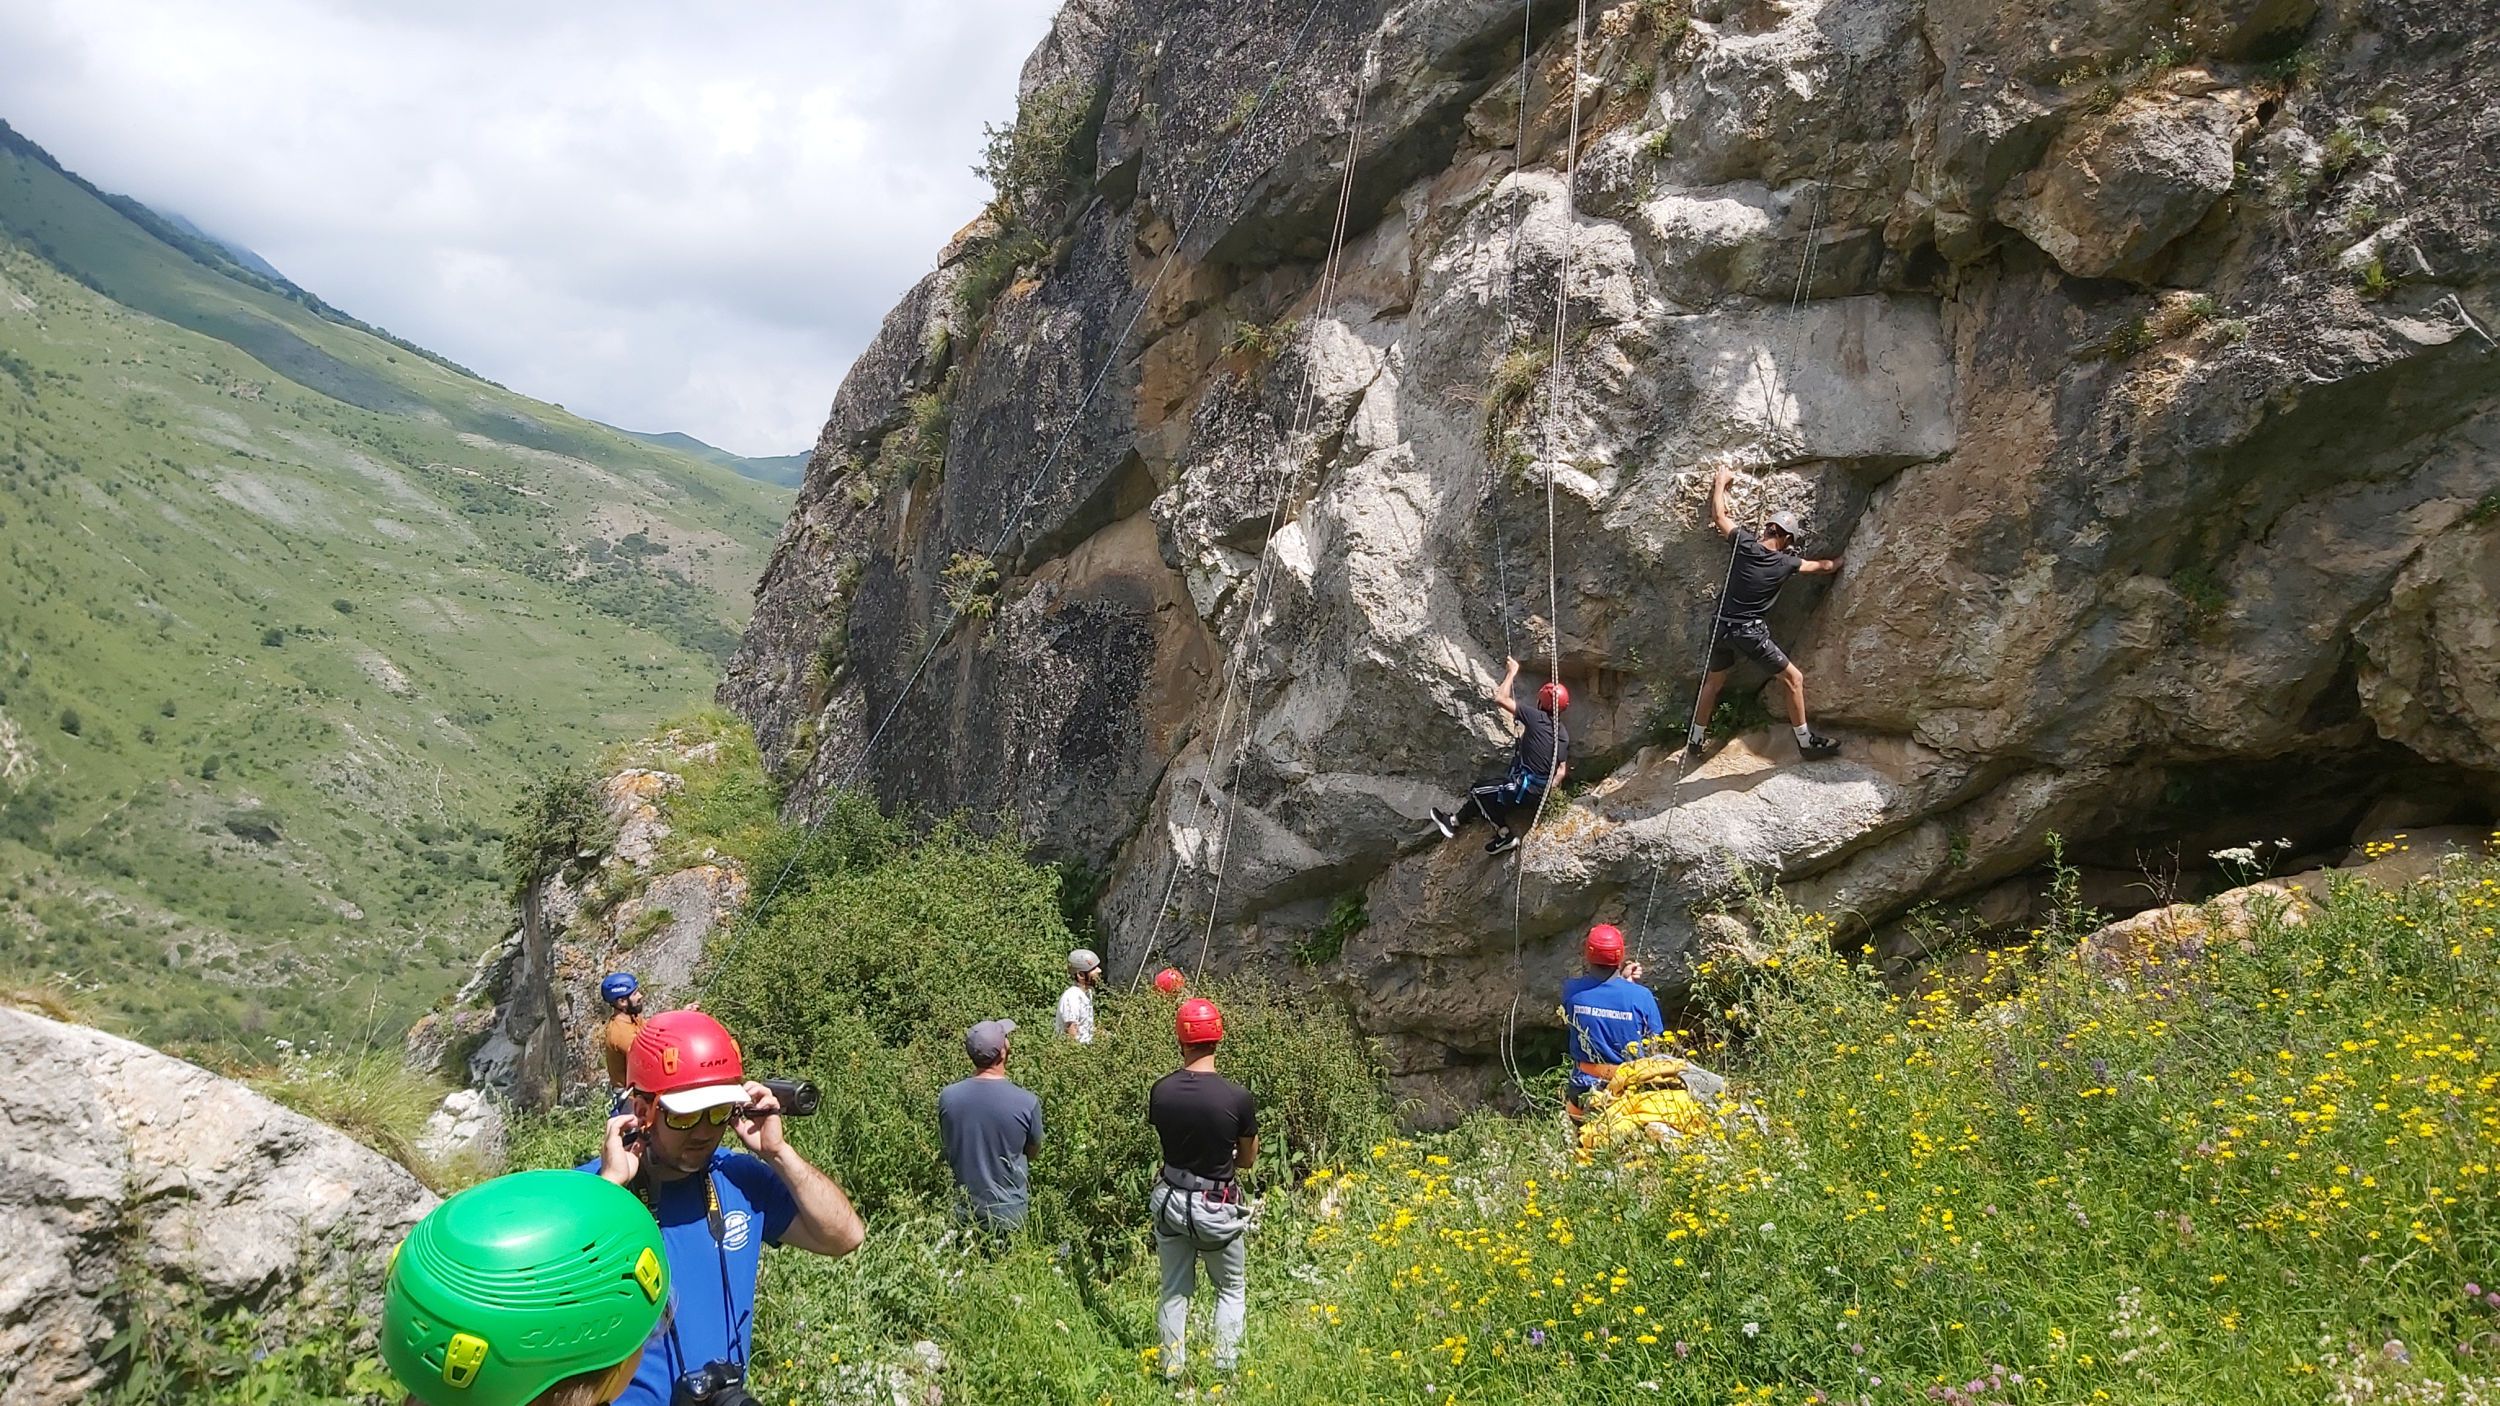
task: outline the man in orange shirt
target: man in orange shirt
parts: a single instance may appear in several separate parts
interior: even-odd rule
[[[628,1087],[627,1055],[644,1024],[644,1006],[637,979],[629,973],[618,972],[605,975],[600,984],[600,994],[615,1012],[606,1024],[603,1040],[606,1070],[612,1087],[620,1091]]]

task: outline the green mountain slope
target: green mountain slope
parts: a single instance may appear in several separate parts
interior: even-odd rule
[[[160,1044],[392,1032],[445,993],[505,921],[492,832],[523,779],[708,696],[784,507],[785,495],[694,456],[634,440],[493,386],[246,269],[130,202],[104,197],[0,126],[0,723],[0,981],[75,986],[105,1016]]]

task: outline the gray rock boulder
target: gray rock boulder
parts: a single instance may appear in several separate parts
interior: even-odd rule
[[[378,1310],[381,1267],[398,1240],[436,1201],[406,1170],[340,1133],[192,1065],[116,1036],[0,1007],[0,1106],[0,1233],[10,1248],[9,1269],[0,1276],[0,1400],[11,1406],[48,1406],[95,1400],[107,1373],[99,1356],[123,1323],[130,1294],[168,1285],[212,1312],[246,1307],[265,1315],[311,1314],[369,1322]]]

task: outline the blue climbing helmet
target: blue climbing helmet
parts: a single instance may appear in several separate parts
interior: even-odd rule
[[[599,989],[603,1001],[612,1003],[634,994],[640,988],[637,979],[629,973],[617,972],[606,975],[601,981]]]

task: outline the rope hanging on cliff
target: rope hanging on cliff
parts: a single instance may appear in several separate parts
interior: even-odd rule
[[[1368,48],[1354,88],[1341,181],[1328,249],[1323,262],[1312,327],[1306,334],[1303,383],[1299,391],[1287,443],[1302,448],[1310,432],[1318,397],[1316,361],[1306,343],[1335,312],[1346,237],[1348,233],[1361,128],[1369,89],[1377,75],[1378,51]],[[1269,514],[1260,560],[1254,571],[1246,604],[1243,641],[1227,660],[1227,700],[1235,692],[1232,681],[1248,670],[1255,688],[1260,643],[1264,634],[1263,600],[1278,557],[1272,542],[1284,519],[1286,507],[1299,496],[1302,472],[1298,461],[1282,477]],[[1230,841],[1238,809],[1238,794],[1232,784],[1249,741],[1250,688],[1244,688],[1233,756],[1220,783],[1208,779],[1226,798],[1218,831],[1205,926],[1193,973],[1203,978],[1229,861]],[[1208,754],[1211,767],[1220,751],[1222,718],[1219,714],[1219,733]],[[1163,915],[1159,910],[1156,931],[1158,941]],[[1177,875],[1178,855],[1175,851],[1173,873]]]
[[[1051,478],[1058,461],[1071,442],[1158,291],[1187,246],[1188,239],[1212,204],[1228,170],[1284,79],[1288,67],[1300,55],[1327,0],[1313,0],[1290,44],[1206,177],[1196,199],[1117,336],[1113,340],[1040,467],[1028,480],[1014,509],[986,555],[994,561],[1021,526],[1042,483]],[[831,795],[850,789],[966,609],[968,601],[958,600],[919,658],[894,699],[833,788]],[[832,807],[827,806],[810,820],[792,854],[761,897],[741,909],[747,915],[762,915],[790,878]],[[751,924],[739,922],[696,994],[699,1001],[709,990]]]
[[[1587,27],[1587,0],[1579,0],[1575,11],[1572,82],[1568,94],[1568,133],[1565,155],[1563,242],[1556,284],[1553,342],[1550,355],[1547,402],[1542,413],[1548,597],[1548,685],[1558,685],[1560,637],[1558,544],[1555,484],[1557,463],[1556,424],[1567,394],[1566,365],[1570,287],[1576,238],[1576,186]],[[1511,964],[1514,992],[1502,1039],[1504,1063],[1523,1096],[1530,1093],[1517,1063],[1515,1032],[1524,971],[1521,927],[1525,864],[1529,844],[1534,841],[1553,787],[1542,788],[1513,863],[1512,944]],[[1560,784],[1568,766],[1566,761],[1554,779]]]
[[[1789,357],[1793,364],[1798,358],[1803,332],[1802,308],[1809,299],[1819,256],[1820,228],[1836,166],[1838,131],[1835,127],[1827,145],[1826,160],[1809,214],[1809,225],[1790,302]],[[1632,947],[1636,957],[1645,950],[1657,889],[1673,853],[1672,836],[1674,818],[1680,806],[1680,789],[1690,767],[1690,748],[1678,748],[1668,804],[1665,851],[1653,868],[1653,882]],[[1696,682],[1695,706],[1709,673],[1709,661],[1717,646],[1720,623],[1714,600],[1711,624],[1700,656],[1701,666]],[[1757,483],[1753,516],[1739,521],[1758,521],[1770,502],[1767,477]],[[1717,600],[1724,600],[1738,562],[1737,545],[1731,537],[1727,565]],[[1766,404],[1778,415],[1777,382],[1765,383]],[[1854,74],[1854,58],[1848,59],[1848,72]]]

